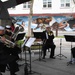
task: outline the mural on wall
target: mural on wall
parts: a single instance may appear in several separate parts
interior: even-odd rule
[[[46,26],[46,25],[50,25],[54,31],[55,30],[56,30],[57,27],[59,29],[57,30],[70,31],[75,31],[75,19],[73,19],[73,17],[59,16],[55,16],[51,17],[47,16],[33,16],[32,19],[31,28],[35,30],[44,30]],[[15,23],[18,25],[21,25],[23,21],[25,24],[25,30],[29,29],[28,28],[28,25],[29,21],[28,16],[14,16],[13,18],[15,19]]]

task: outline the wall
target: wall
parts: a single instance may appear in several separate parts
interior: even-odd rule
[[[33,13],[36,14],[45,14],[43,13],[48,14],[53,13],[51,14],[55,13],[54,14],[58,13],[62,14],[60,13],[72,13],[73,12],[74,14],[75,10],[74,5],[72,1],[72,0],[71,1],[71,7],[69,8],[65,8],[67,9],[63,8],[65,9],[60,8],[60,0],[52,0],[52,8],[45,8],[47,9],[42,8],[43,4],[42,5],[43,1],[42,3],[43,0],[34,0]],[[16,8],[11,10],[12,9],[8,9],[9,13],[12,14],[29,14],[30,10],[31,9],[23,9],[23,4],[19,4],[21,5],[17,5]]]

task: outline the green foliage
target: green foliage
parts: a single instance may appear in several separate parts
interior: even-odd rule
[[[54,37],[57,38],[64,38],[64,36],[56,36],[58,37]]]
[[[39,49],[39,46],[37,46],[33,45],[32,47],[31,45],[31,50],[35,50]],[[40,48],[42,47],[41,45]]]
[[[22,39],[21,41],[20,39],[18,42],[17,40],[17,45],[20,47],[23,43]]]

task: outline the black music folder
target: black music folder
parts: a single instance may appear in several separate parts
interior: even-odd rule
[[[23,39],[26,33],[19,33],[17,36],[16,41],[21,40]]]
[[[66,41],[71,42],[75,42],[75,35],[64,35],[64,36],[66,40]]]

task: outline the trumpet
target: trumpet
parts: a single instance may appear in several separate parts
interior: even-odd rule
[[[7,39],[5,39],[4,43],[1,38],[3,37],[1,35],[0,37],[0,41],[3,43],[8,47],[14,47],[15,45],[16,44],[11,41]]]

